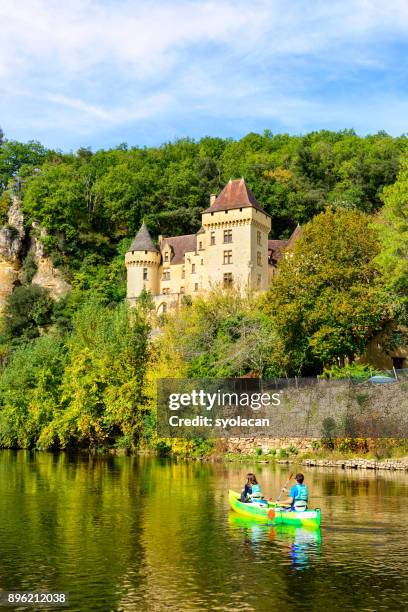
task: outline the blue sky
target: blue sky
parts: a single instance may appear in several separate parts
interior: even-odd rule
[[[251,131],[302,133],[312,130],[353,128],[362,135],[383,129],[394,135],[408,132],[408,0],[267,0],[227,0],[207,1],[177,0],[134,1],[111,0],[22,0],[17,3],[0,3],[0,125],[9,138],[24,140],[36,139],[48,146],[68,150],[80,147],[105,148],[124,142],[134,145],[151,145],[186,136],[197,138],[206,135],[238,138]]]

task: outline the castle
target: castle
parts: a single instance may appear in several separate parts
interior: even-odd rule
[[[267,240],[271,227],[271,216],[264,211],[243,179],[230,180],[218,196],[211,195],[210,205],[202,214],[202,228],[195,234],[171,237],[159,236],[158,248],[154,243],[144,222],[131,244],[125,258],[127,273],[127,298],[130,303],[134,302],[144,289],[152,294],[158,314],[178,304],[184,295],[193,296],[207,291],[215,286],[236,286],[242,289],[247,288],[257,291],[267,291],[272,276],[276,273],[276,266],[285,249],[290,248],[300,231],[299,225],[289,240]]]

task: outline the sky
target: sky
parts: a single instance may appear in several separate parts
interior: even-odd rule
[[[8,139],[38,140],[47,146],[67,151],[88,146],[94,149],[111,147],[125,142],[132,146],[157,145],[175,138],[213,136],[239,138],[251,131],[298,134],[314,130],[354,128],[360,135],[383,130],[396,135],[408,132],[408,0],[216,0],[144,0],[21,0],[0,3],[0,125]]]

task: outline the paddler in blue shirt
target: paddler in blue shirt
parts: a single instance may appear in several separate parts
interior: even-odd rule
[[[278,502],[279,506],[295,511],[303,511],[307,510],[308,498],[308,487],[304,483],[304,476],[301,472],[295,475],[296,484],[290,488],[289,493],[289,497],[285,500]],[[285,492],[287,492],[286,488],[281,489]]]

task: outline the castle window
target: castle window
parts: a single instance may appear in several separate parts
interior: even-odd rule
[[[169,254],[170,253],[166,252],[164,254],[164,261],[167,262],[169,261]]]
[[[147,280],[148,278],[148,270],[147,268],[143,268],[143,280]]]
[[[195,274],[196,270],[196,267],[194,263],[193,262],[191,269],[191,273],[194,274]]]
[[[184,279],[185,277],[185,266],[182,267],[181,278]]]
[[[202,250],[203,249],[202,242],[201,240],[199,243],[199,250]]]
[[[257,244],[260,245],[261,245],[261,232],[259,231],[257,231]]]
[[[164,296],[165,295],[168,295],[170,293],[170,289],[168,288],[163,288],[162,292]]]
[[[224,251],[223,258],[223,263],[226,264],[231,264],[232,262],[232,250],[226,250],[228,251]]]
[[[257,279],[257,287],[260,287],[261,285],[262,278],[260,274],[258,274]]]
[[[262,256],[261,252],[258,251],[257,254],[257,264],[258,266],[262,266]]]
[[[225,230],[224,231],[224,243],[232,243],[232,229],[227,229]]]
[[[184,287],[180,287],[180,294],[184,294],[185,292],[185,288]]]
[[[211,245],[215,245],[215,231],[211,231]]]
[[[164,270],[163,272],[162,279],[163,281],[168,280],[170,280],[170,270]]]
[[[227,287],[232,286],[233,280],[232,273],[228,272],[229,273],[224,273],[223,277],[223,281],[224,287]]]
[[[196,292],[198,291],[198,287],[199,287],[198,283],[195,283],[194,287],[194,291]]]
[[[204,265],[204,261],[205,260],[201,259],[201,265]]]

